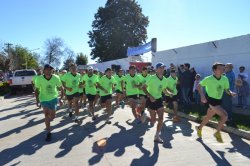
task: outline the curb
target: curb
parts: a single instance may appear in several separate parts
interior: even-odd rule
[[[234,134],[246,139],[250,140],[250,133],[249,131],[245,131],[240,129],[232,128],[234,127],[224,126],[225,127],[221,130],[225,132]],[[178,114],[180,117],[188,119],[192,121],[200,123],[200,119],[199,121],[198,118],[194,116],[190,115],[180,112],[178,112]],[[216,128],[218,123],[214,121],[212,121],[210,120],[206,126],[213,127],[211,128]],[[174,112],[170,110],[166,110],[167,113],[172,113]]]

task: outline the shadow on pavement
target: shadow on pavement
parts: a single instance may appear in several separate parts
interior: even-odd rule
[[[243,139],[238,136],[233,134],[229,134],[229,137],[230,135],[232,142],[231,140],[231,144],[234,146],[231,148],[227,148],[228,150],[228,152],[233,153],[237,152],[241,154],[246,157],[250,158],[250,145],[243,140]]]
[[[146,155],[150,155],[149,151],[142,147],[143,138],[141,138],[145,133],[148,129],[148,128],[147,124],[141,124],[129,123],[129,120],[125,121],[128,125],[133,126],[132,128],[127,130],[126,128],[122,126],[117,122],[113,125],[120,129],[121,130],[117,133],[112,134],[107,140],[107,145],[104,149],[100,150],[97,146],[96,143],[93,144],[92,151],[97,154],[94,156],[88,161],[90,165],[93,165],[98,163],[103,157],[105,153],[114,152],[114,155],[118,157],[123,155],[125,153],[125,149],[126,147],[135,145],[140,151]]]
[[[8,131],[0,135],[0,139],[8,136],[15,133],[16,134],[20,133],[22,130],[29,128],[44,122],[44,120],[42,119],[37,121],[33,121],[37,118],[34,118],[30,120],[29,119],[28,123],[27,123],[24,125]]]
[[[225,166],[229,165],[229,166],[231,165],[227,160],[225,157],[225,152],[221,151],[217,151],[218,155],[211,149],[205,144],[201,138],[198,138],[197,141],[201,143],[201,144],[210,155],[217,164],[217,165],[221,165]]]
[[[134,159],[131,163],[130,165],[133,166],[141,165],[144,166],[151,166],[156,164],[158,160],[159,152],[159,150],[158,143],[154,143],[153,153],[150,157],[150,153],[148,151],[144,152],[142,157],[138,159]]]
[[[57,137],[60,138],[64,137],[62,138],[65,140],[61,143],[60,147],[61,151],[55,155],[56,158],[60,158],[64,156],[70,152],[74,146],[75,146],[81,143],[87,137],[91,138],[93,136],[90,134],[96,132],[105,126],[105,123],[99,127],[97,129],[96,124],[104,120],[105,116],[99,116],[96,120],[95,122],[88,122],[82,126],[77,125],[77,124],[67,129],[66,129],[59,133],[57,133]],[[86,118],[85,116],[84,118]],[[82,118],[81,120],[83,120]]]

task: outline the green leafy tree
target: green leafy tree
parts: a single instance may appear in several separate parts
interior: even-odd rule
[[[76,58],[76,62],[74,62],[78,65],[87,65],[88,63],[88,57],[82,53],[78,53]]]
[[[92,24],[92,31],[89,31],[88,34],[90,39],[88,43],[91,48],[91,55],[92,59],[97,59],[98,62],[102,62],[117,59],[128,57],[126,55],[128,47],[135,47],[146,42],[147,36],[147,32],[146,28],[149,23],[148,17],[144,16],[141,8],[139,4],[134,0],[107,0],[104,8],[100,7],[95,15],[95,19]]]

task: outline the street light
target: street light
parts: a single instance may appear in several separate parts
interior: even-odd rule
[[[32,52],[36,50],[39,50],[41,48],[35,48],[37,49],[28,50],[28,52]],[[27,70],[27,56],[26,54],[25,60],[26,62],[25,61],[26,68]],[[32,54],[33,56],[33,53]]]

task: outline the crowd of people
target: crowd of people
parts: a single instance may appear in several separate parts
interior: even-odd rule
[[[113,114],[112,99],[114,98],[116,107],[124,108],[125,103],[130,106],[135,123],[149,123],[152,127],[157,122],[154,141],[158,143],[163,143],[161,136],[161,131],[163,124],[164,110],[164,106],[172,105],[174,114],[172,121],[175,123],[182,121],[178,115],[178,106],[181,105],[185,108],[191,108],[191,104],[207,103],[208,107],[206,116],[203,120],[200,125],[196,127],[198,137],[202,137],[202,127],[216,114],[220,116],[220,120],[218,124],[217,130],[214,136],[218,142],[223,142],[220,132],[226,121],[232,119],[232,111],[230,105],[232,102],[232,98],[238,94],[238,107],[246,108],[247,104],[248,89],[249,87],[247,81],[248,75],[244,72],[245,68],[241,66],[239,74],[236,79],[232,69],[232,64],[215,63],[212,67],[212,74],[201,80],[202,76],[196,72],[194,68],[190,68],[189,62],[179,66],[172,64],[167,68],[163,63],[157,63],[155,67],[151,66],[143,67],[142,71],[138,71],[136,66],[131,65],[127,71],[123,70],[113,71],[108,67],[103,73],[90,66],[85,70],[78,70],[76,64],[71,64],[68,72],[64,70],[56,74],[54,68],[48,64],[45,65],[43,71],[39,70],[38,75],[33,78],[32,83],[35,89],[35,94],[38,107],[42,107],[45,115],[45,123],[47,132],[45,140],[50,141],[52,136],[50,123],[55,117],[58,101],[62,106],[67,100],[68,115],[76,123],[81,124],[80,116],[79,112],[81,108],[85,108],[94,122],[96,118],[97,105],[100,104],[102,108],[105,108],[106,114],[105,124],[111,124],[111,117]]]

